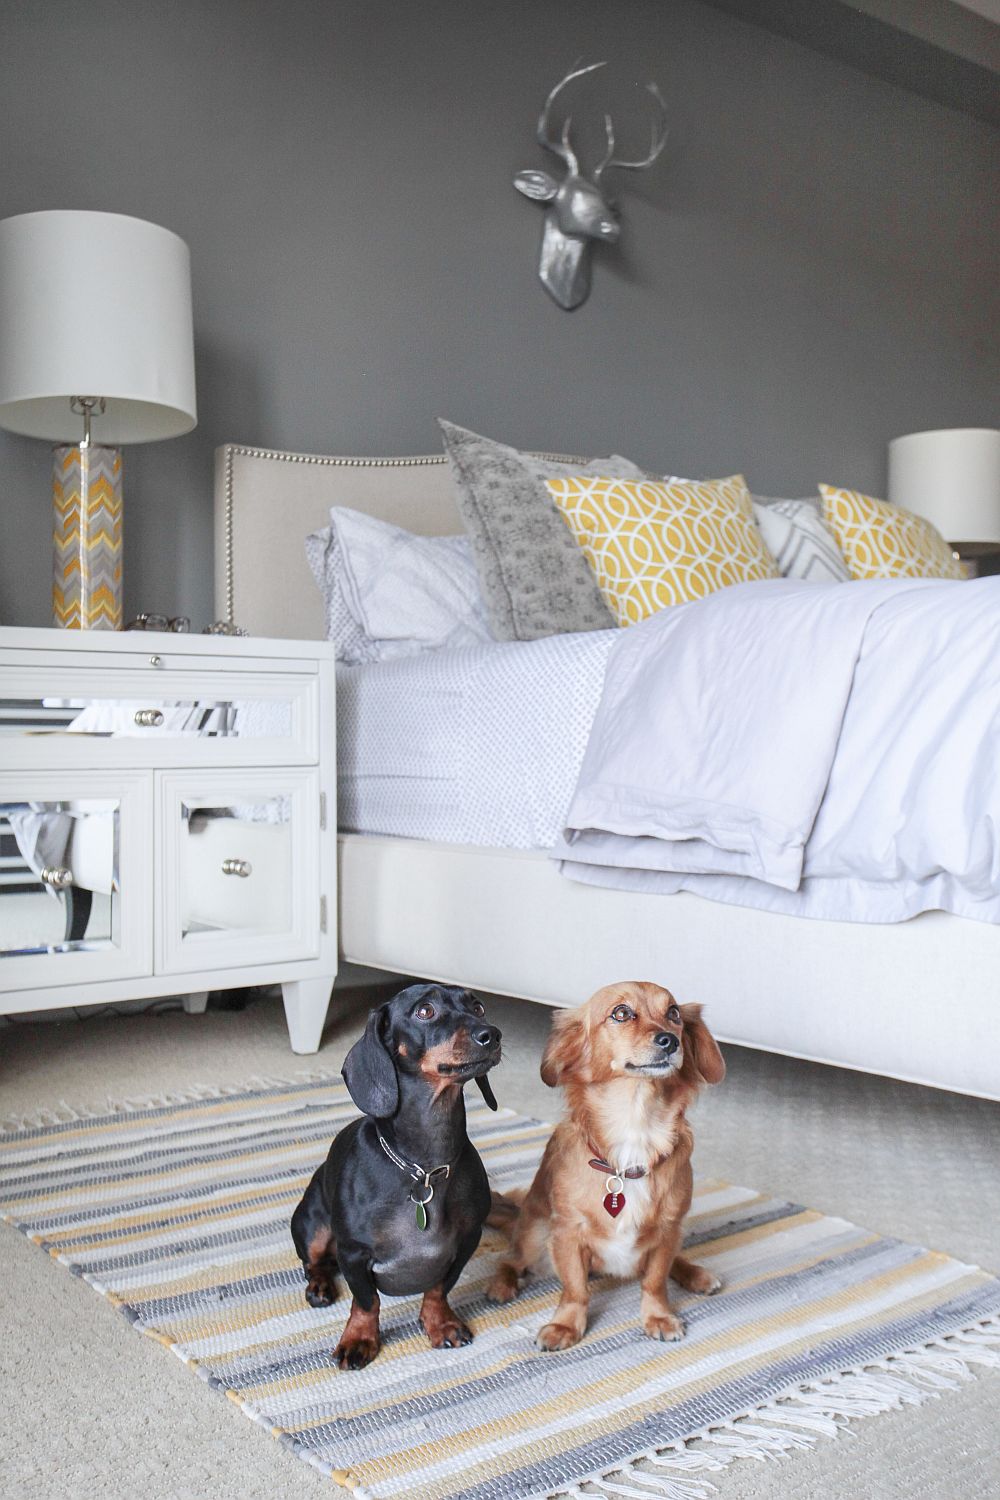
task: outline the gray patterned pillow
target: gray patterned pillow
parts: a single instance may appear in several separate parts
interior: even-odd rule
[[[458,508],[471,543],[492,633],[498,640],[531,640],[555,634],[614,628],[616,623],[606,605],[585,556],[545,488],[544,478],[577,473],[644,479],[645,472],[619,456],[571,465],[537,458],[439,419],[454,484]]]
[[[818,501],[813,499],[785,500],[753,496],[755,516],[766,545],[774,557],[783,576],[807,581],[826,582],[843,582],[849,580],[851,576],[835,538],[821,517]]]

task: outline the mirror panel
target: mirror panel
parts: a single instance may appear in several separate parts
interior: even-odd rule
[[[121,804],[116,798],[0,803],[0,958],[106,950],[120,946],[120,888],[119,863]]]
[[[188,698],[151,696],[138,700],[109,697],[72,699],[41,695],[36,698],[0,697],[0,735],[75,734],[107,739],[142,737],[217,739],[289,738],[292,734],[292,698],[232,700],[210,697]]]

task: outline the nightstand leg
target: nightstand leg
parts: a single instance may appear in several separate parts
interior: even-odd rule
[[[319,1048],[333,984],[334,975],[282,983],[282,990],[286,1019],[292,1051],[300,1054],[315,1053]]]
[[[188,1014],[201,1014],[206,1011],[208,1002],[209,992],[203,991],[184,995],[182,999],[183,1011]]]

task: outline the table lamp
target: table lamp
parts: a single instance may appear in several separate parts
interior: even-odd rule
[[[0,426],[16,433],[53,440],[53,612],[56,625],[72,628],[122,628],[122,462],[119,444],[178,436],[196,426],[190,263],[188,246],[172,232],[149,222],[121,215],[86,211],[42,211],[0,221]]]
[[[888,500],[930,521],[960,554],[971,557],[1000,550],[1000,430],[981,428],[931,430],[902,436],[889,442]]]

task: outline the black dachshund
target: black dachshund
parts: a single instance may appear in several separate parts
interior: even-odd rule
[[[353,1296],[351,1312],[333,1357],[341,1369],[362,1369],[380,1350],[379,1291],[392,1295],[424,1293],[419,1319],[434,1348],[467,1345],[474,1335],[448,1305],[447,1297],[477,1247],[492,1201],[484,1164],[467,1136],[463,1086],[474,1078],[491,1108],[497,1107],[486,1073],[500,1060],[501,1031],[486,1022],[483,1004],[468,990],[432,984],[411,985],[370,1013],[365,1032],[346,1057],[343,1074],[352,1098],[365,1115],[336,1135],[325,1163],[316,1171],[292,1219],[292,1236],[307,1277],[306,1300],[315,1308],[334,1302],[339,1268]]]

